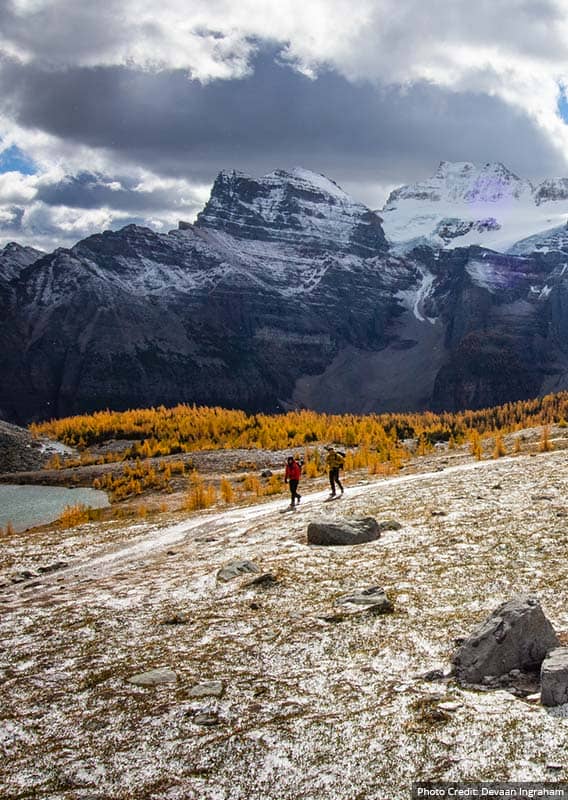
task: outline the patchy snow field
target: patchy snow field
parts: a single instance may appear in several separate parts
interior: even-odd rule
[[[173,526],[92,524],[71,531],[18,534],[2,541],[0,589],[0,795],[3,800],[38,798],[49,800],[388,800],[409,797],[411,780],[565,780],[568,776],[568,720],[565,706],[552,711],[504,692],[476,692],[418,677],[429,670],[448,668],[456,637],[469,634],[497,605],[519,593],[535,593],[558,633],[567,632],[566,561],[568,538],[568,453],[560,452],[462,464],[435,472],[349,486],[342,501],[323,504],[324,493],[304,497],[298,513],[281,514],[285,499],[224,512],[193,515]],[[311,519],[363,515],[399,520],[403,527],[370,544],[331,548],[306,546],[306,528]],[[381,585],[396,604],[394,615],[342,617],[334,600],[353,589]],[[253,573],[221,584],[216,571],[233,559],[249,559],[277,580],[252,586]],[[156,668],[169,668],[178,675],[175,683],[144,688],[128,683],[129,676]],[[191,688],[206,681],[222,681],[221,696],[195,697]],[[10,578],[25,570],[39,575],[14,584]]]

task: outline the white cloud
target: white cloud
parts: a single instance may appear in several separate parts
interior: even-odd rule
[[[439,0],[357,0],[239,0],[162,0],[158,7],[153,0],[108,0],[96,5],[85,0],[13,0],[0,15],[0,51],[22,61],[50,67],[133,65],[143,70],[181,69],[202,82],[241,78],[250,72],[260,42],[270,42],[280,49],[280,60],[311,78],[331,68],[353,83],[369,82],[378,87],[397,85],[401,90],[424,81],[455,93],[469,92],[498,98],[532,118],[559,155],[558,161],[568,164],[568,127],[557,114],[559,85],[568,85],[568,0]],[[128,213],[119,207],[99,210],[66,209],[64,213],[34,201],[36,190],[85,169],[106,176],[106,187],[118,196],[123,189],[119,172],[137,181],[129,191],[170,198],[145,217],[152,225],[169,226],[177,215],[191,217],[205,202],[210,186],[161,177],[134,163],[119,165],[111,147],[89,147],[71,139],[20,126],[7,117],[0,119],[2,148],[15,143],[38,164],[38,176],[0,175],[0,212],[13,220],[13,204],[27,207],[22,223],[29,234],[44,222],[48,231],[60,225],[64,238],[118,223]],[[372,203],[372,191],[383,194],[387,187],[362,183],[358,197]]]
[[[69,247],[85,237],[109,228],[116,229],[132,222],[150,227],[159,232],[166,232],[176,226],[179,219],[191,221],[202,208],[210,191],[210,186],[194,185],[184,179],[162,178],[146,170],[138,169],[124,169],[120,178],[101,175],[99,179],[80,184],[74,206],[42,201],[41,196],[45,191],[74,180],[59,164],[49,167],[46,161],[44,172],[30,176],[15,172],[0,173],[0,248],[7,242],[12,240],[49,250],[59,246]],[[97,208],[81,207],[81,188],[87,200],[89,189],[106,191],[109,204]],[[144,205],[137,210],[137,195],[144,195]],[[110,170],[116,168],[109,159],[103,166]],[[131,188],[123,186],[126,179]]]
[[[36,176],[32,176],[24,175],[18,172],[7,172],[5,173],[0,173],[0,204],[17,204],[26,203],[32,200],[37,193],[37,184],[38,180]]]
[[[555,111],[559,82],[568,82],[568,6],[565,0],[463,0],[436,0],[435,4],[417,0],[319,0],[204,0],[165,0],[157,7],[153,0],[109,0],[101,5],[65,0],[22,0],[15,4],[16,13],[0,37],[6,50],[28,60],[40,59],[66,65],[104,65],[135,64],[145,69],[185,69],[193,77],[203,81],[243,77],[248,72],[257,39],[279,42],[285,58],[306,74],[314,75],[326,64],[353,81],[369,80],[385,84],[401,84],[425,80],[459,91],[466,89],[496,95],[531,114],[561,149],[568,147],[568,130]]]

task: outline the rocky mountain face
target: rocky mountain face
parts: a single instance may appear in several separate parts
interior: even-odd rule
[[[135,226],[101,233],[48,255],[29,253],[25,264],[21,250],[11,246],[2,250],[4,286],[0,324],[0,417],[18,422],[95,410],[188,402],[273,411],[299,405],[332,412],[473,408],[568,387],[568,258],[563,237],[549,233],[549,245],[521,242],[515,252],[500,253],[479,247],[408,246],[404,253],[387,241],[380,218],[325,177],[299,169],[290,172],[276,171],[258,180],[238,172],[221,172],[208,202],[194,225],[187,223],[165,235]],[[483,180],[468,166],[445,166],[435,181],[419,190],[431,204],[457,173],[463,183],[453,190],[456,199],[531,198],[532,187],[504,170],[485,171]],[[462,221],[454,212],[438,231],[451,241],[498,228],[498,217],[484,216],[464,236],[459,233]],[[404,189],[390,203],[415,202],[417,191]]]
[[[24,247],[15,242],[9,242],[0,252],[0,280],[8,282],[18,277],[21,271],[26,267],[38,260],[45,253],[30,247]]]
[[[0,306],[4,307],[9,305],[13,299],[12,285],[17,279],[23,270],[43,255],[43,252],[30,247],[25,247],[13,242],[9,242],[4,248],[0,250]]]
[[[293,173],[278,172],[257,181],[237,173],[222,173],[215,183],[210,200],[195,226],[186,224],[164,236],[135,226],[90,237],[68,250],[59,250],[34,262],[20,274],[0,328],[0,412],[5,418],[22,421],[97,409],[191,402],[275,410],[289,403],[299,376],[322,373],[341,348],[379,349],[387,344],[389,324],[403,312],[395,295],[413,284],[420,272],[412,260],[390,255],[378,217],[325,178],[297,170]]]
[[[215,181],[210,199],[197,219],[196,227],[225,232],[239,239],[285,243],[317,251],[324,249],[334,252],[360,256],[364,258],[372,257],[388,249],[379,217],[363,205],[356,202],[331,180],[296,167],[290,174],[280,169],[260,179],[254,179],[237,171],[221,172]]]

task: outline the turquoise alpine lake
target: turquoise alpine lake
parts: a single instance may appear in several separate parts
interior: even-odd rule
[[[110,506],[109,500],[105,492],[87,488],[79,488],[69,489],[65,487],[0,484],[0,527],[6,527],[9,521],[17,532],[28,528],[52,522],[58,518],[67,506],[72,506],[80,504],[93,508],[100,508]]]

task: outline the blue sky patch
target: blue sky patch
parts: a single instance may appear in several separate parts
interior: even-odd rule
[[[561,85],[557,105],[559,113],[565,123],[568,123],[568,104],[567,87]]]
[[[0,173],[16,171],[26,175],[32,175],[38,172],[34,163],[22,150],[15,145],[12,146],[0,152]]]

